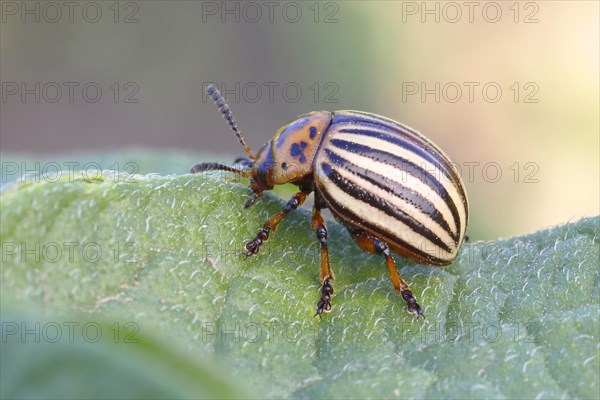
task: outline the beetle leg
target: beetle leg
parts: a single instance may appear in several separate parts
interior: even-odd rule
[[[331,297],[334,292],[332,287],[330,283],[329,284],[329,279],[326,279],[323,284],[321,290],[321,297],[317,304],[317,310],[315,316],[317,315],[321,318],[322,313],[325,312],[327,313],[331,311],[332,308],[331,303]]]
[[[294,194],[282,211],[272,217],[266,221],[256,237],[245,245],[245,253],[247,257],[256,254],[263,242],[268,240],[270,231],[275,230],[277,226],[290,212],[295,210],[303,204],[308,194],[308,193],[300,191]]]
[[[253,193],[249,199],[246,202],[244,206],[244,208],[248,208],[252,206],[259,197],[262,196],[262,191],[255,191],[257,192],[253,192]]]
[[[321,293],[321,297],[317,304],[317,310],[315,316],[318,315],[321,317],[322,313],[331,311],[331,296],[333,293],[333,289],[329,281],[336,279],[331,269],[329,260],[327,242],[327,230],[319,208],[313,207],[312,226],[321,245],[321,264],[320,281],[322,284]]]
[[[321,245],[321,262],[320,283],[324,283],[327,279],[335,280],[335,277],[331,269],[329,259],[328,253],[327,238],[327,231],[324,220],[321,214],[319,208],[313,208],[312,223],[312,227]]]
[[[377,239],[373,239],[373,243],[377,252],[385,256],[391,281],[396,292],[402,296],[407,305],[409,313],[414,314],[418,317],[421,316],[425,317],[421,308],[418,304],[415,297],[407,284],[399,274],[394,260],[387,244]]]
[[[386,243],[367,234],[361,231],[350,231],[354,240],[360,248],[369,253],[378,253],[385,256],[391,281],[395,290],[404,300],[407,304],[409,313],[417,315],[417,319],[420,316],[425,317],[421,308],[416,301],[415,297],[411,291],[408,285],[398,273],[395,262]]]

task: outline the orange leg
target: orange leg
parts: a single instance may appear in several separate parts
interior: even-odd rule
[[[254,239],[245,245],[246,256],[256,255],[263,242],[268,240],[270,232],[276,230],[278,225],[290,212],[295,210],[303,204],[308,194],[304,192],[298,192],[290,199],[282,211],[272,217],[265,222],[262,228]]]
[[[394,288],[397,293],[402,296],[407,305],[409,313],[424,317],[423,311],[417,302],[415,297],[407,284],[400,275],[397,269],[396,264],[386,243],[378,239],[369,236],[363,233],[353,233],[353,238],[360,248],[368,252],[381,254],[385,256],[388,269],[391,281]]]
[[[312,228],[315,232],[318,239],[321,245],[321,263],[320,282],[322,283],[326,280],[330,279],[335,281],[335,277],[331,269],[329,259],[328,253],[327,238],[327,232],[326,228],[325,223],[321,215],[320,210],[321,209],[313,208],[312,223]]]
[[[317,304],[317,310],[315,316],[317,315],[321,316],[323,312],[331,312],[331,297],[334,292],[332,287],[329,281],[336,279],[331,269],[329,260],[327,242],[327,230],[319,208],[313,207],[312,226],[321,245],[321,264],[320,281],[322,284],[321,293],[321,297]]]

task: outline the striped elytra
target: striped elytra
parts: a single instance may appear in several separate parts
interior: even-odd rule
[[[385,240],[393,250],[422,263],[434,265],[448,265],[454,260],[465,233],[468,216],[467,198],[461,179],[455,167],[438,147],[417,132],[396,122],[377,115],[354,111],[336,111],[314,162],[315,187],[334,215],[346,225],[358,227]]]
[[[282,211],[266,221],[255,238],[245,245],[245,255],[250,256],[256,254],[269,235],[288,214],[302,205],[308,195],[314,193],[312,227],[321,246],[321,296],[318,302],[316,315],[331,311],[331,300],[333,293],[331,282],[335,278],[329,262],[326,225],[320,211],[327,207],[336,219],[346,227],[359,247],[367,252],[382,254],[385,258],[393,287],[407,303],[408,311],[420,317],[424,314],[410,288],[398,273],[391,252],[396,252],[420,263],[439,266],[447,265],[453,262],[464,239],[468,218],[468,202],[463,183],[456,168],[442,150],[420,133],[393,120],[373,114],[359,111],[311,112],[285,125],[255,155],[246,144],[224,99],[216,88],[209,86],[207,90],[234,131],[248,155],[248,159],[237,159],[237,165],[232,167],[215,163],[198,164],[191,169],[192,173],[214,170],[226,170],[249,178],[252,195],[246,203],[249,208],[264,192],[279,184],[293,183],[300,189],[288,202]]]

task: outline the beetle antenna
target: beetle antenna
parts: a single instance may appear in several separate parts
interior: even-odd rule
[[[243,177],[247,177],[247,178],[251,177],[251,173],[242,170],[237,168],[228,166],[220,163],[207,162],[207,163],[196,164],[191,168],[190,173],[194,174],[203,172],[208,171],[213,171],[217,170],[230,172],[235,173]]]
[[[214,102],[236,135],[240,143],[251,160],[255,160],[256,157],[250,148],[246,143],[244,138],[241,133],[229,108],[224,98],[217,88],[214,85],[210,84],[205,89],[207,94],[211,96]]]

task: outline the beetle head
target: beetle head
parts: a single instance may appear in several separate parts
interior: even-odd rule
[[[332,114],[326,111],[308,113],[301,116],[280,128],[272,139],[265,143],[256,155],[251,150],[246,144],[229,108],[221,94],[213,85],[209,85],[206,89],[238,138],[249,158],[237,159],[235,163],[243,169],[212,163],[200,164],[192,168],[192,172],[218,169],[233,172],[245,177],[251,177],[250,185],[253,194],[246,204],[246,208],[251,206],[254,202],[264,191],[272,189],[276,185],[288,183],[299,183],[306,179],[307,175],[312,174],[312,164],[323,136],[331,124]]]

